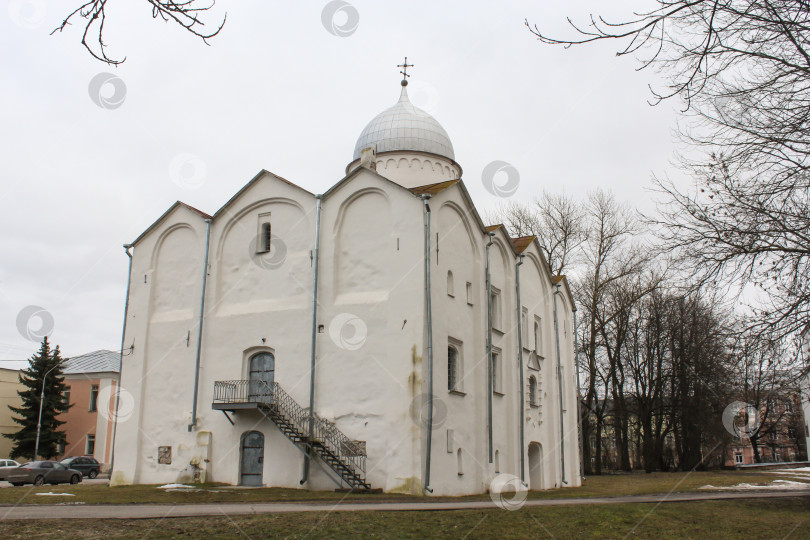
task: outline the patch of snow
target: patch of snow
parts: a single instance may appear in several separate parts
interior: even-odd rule
[[[159,486],[158,485],[158,489],[196,489],[192,486],[181,484],[173,483],[171,484],[167,484]]]
[[[757,484],[743,483],[731,486],[718,487],[710,485],[703,486],[698,489],[725,490],[743,491],[748,490],[803,490],[810,489],[810,483],[785,480],[776,480],[767,484]]]
[[[800,467],[802,468],[780,469],[776,470],[764,471],[767,472],[777,474],[795,474],[806,475],[810,474],[810,467]]]
[[[68,493],[67,493],[66,493],[44,492],[46,493],[36,493],[36,495],[41,496],[75,496],[74,494]]]

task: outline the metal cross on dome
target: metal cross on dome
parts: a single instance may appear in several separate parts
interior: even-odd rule
[[[411,76],[407,73],[407,68],[409,67],[413,67],[413,64],[408,64],[407,61],[407,57],[405,57],[404,62],[403,64],[396,66],[404,69],[399,73],[403,74],[403,79],[401,84],[404,86],[408,85],[407,78]]]

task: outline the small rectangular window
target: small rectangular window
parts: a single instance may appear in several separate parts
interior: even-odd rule
[[[263,213],[258,216],[256,251],[258,253],[267,253],[271,251],[272,243],[272,236],[270,218],[270,213]]]
[[[448,338],[447,359],[448,391],[452,392],[461,393],[463,389],[463,346],[462,342],[449,336]]]
[[[67,386],[63,392],[62,398],[63,396],[63,401],[65,405],[69,405],[70,403],[70,392],[71,388]]]
[[[468,282],[466,284],[466,300],[468,304],[469,305],[473,305],[472,283]]]
[[[492,382],[493,393],[503,394],[502,379],[502,369],[501,354],[500,350],[493,349],[491,362]]]
[[[521,328],[523,344],[522,345],[525,349],[529,350],[529,341],[530,337],[528,331],[529,327],[528,316],[528,309],[522,306],[521,313]]]
[[[99,385],[92,385],[90,394],[89,411],[92,412],[97,412],[97,405],[99,389]]]
[[[88,434],[86,437],[86,449],[85,454],[90,455],[94,454],[95,448],[95,434]]]
[[[447,432],[447,453],[453,453],[454,451],[454,430],[452,429],[448,429]]]
[[[533,335],[534,351],[537,357],[543,358],[542,343],[542,321],[540,317],[535,316],[534,319],[533,331]]]
[[[500,290],[492,287],[491,299],[492,321],[492,329],[502,329],[501,318]]]

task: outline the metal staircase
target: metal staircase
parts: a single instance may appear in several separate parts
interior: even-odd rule
[[[351,440],[332,423],[315,415],[312,416],[312,436],[310,440],[310,412],[300,405],[275,382],[271,383],[260,380],[233,380],[229,381],[215,381],[213,409],[227,411],[257,409],[265,416],[276,424],[280,430],[291,442],[302,447],[304,451],[318,456],[345,482],[353,489],[362,490],[371,490],[371,485],[365,480],[366,453],[364,448],[356,442]]]

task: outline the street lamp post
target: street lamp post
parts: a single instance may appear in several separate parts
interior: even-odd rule
[[[59,362],[46,372],[43,378],[40,400],[39,409],[39,414],[38,418],[36,439],[35,446],[35,452],[32,460],[36,460],[38,453],[40,438],[42,416],[44,396],[44,390],[47,377],[51,372],[62,364],[62,362]]]

